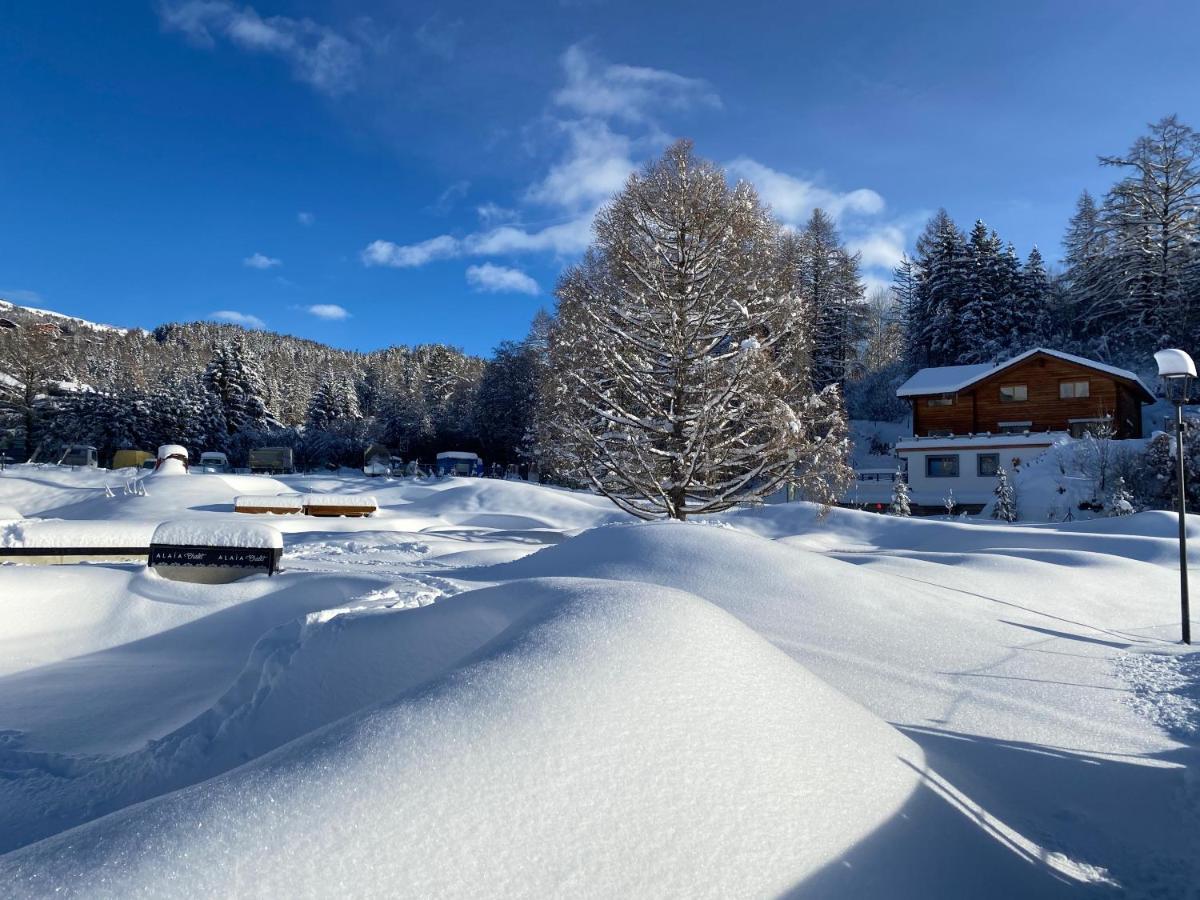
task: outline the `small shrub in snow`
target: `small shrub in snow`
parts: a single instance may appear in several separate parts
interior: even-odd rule
[[[957,507],[957,501],[951,488],[947,497],[943,498],[943,503],[947,513],[947,516],[953,516]]]
[[[1122,516],[1132,514],[1135,510],[1132,502],[1133,498],[1123,477],[1118,477],[1113,485],[1113,489],[1105,504],[1105,511],[1108,516]]]
[[[911,515],[909,488],[905,480],[901,477],[901,473],[897,470],[897,476],[893,486],[891,502],[888,514],[907,517]]]
[[[996,485],[994,489],[994,494],[996,498],[992,513],[993,518],[1011,523],[1017,520],[1018,514],[1015,494],[1005,468],[999,467],[996,474]]]

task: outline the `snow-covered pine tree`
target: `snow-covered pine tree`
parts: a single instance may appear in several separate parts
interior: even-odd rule
[[[551,340],[549,382],[555,422],[549,441],[560,444],[559,461],[622,508],[641,518],[674,517],[718,511],[769,493],[795,480],[811,498],[831,503],[847,479],[845,426],[836,389],[814,395],[808,385],[783,376],[779,360],[788,356],[787,342],[806,327],[804,302],[777,289],[784,280],[777,263],[778,228],[747,183],[731,188],[722,169],[693,155],[691,142],[679,141],[628,181],[625,188],[596,216],[594,246],[560,280],[558,319]],[[841,420],[842,428],[831,427],[830,418]]]
[[[243,341],[225,341],[217,346],[203,376],[204,384],[220,401],[230,434],[242,431],[278,428],[280,424],[268,410],[264,401],[265,388],[261,370]]]
[[[1085,190],[1079,197],[1063,241],[1065,269],[1062,276],[1063,308],[1059,314],[1061,332],[1072,336],[1080,348],[1103,359],[1110,359],[1113,342],[1108,332],[1122,312],[1123,304],[1113,260],[1109,253],[1109,239],[1098,208],[1092,196]]]
[[[992,517],[996,519],[1011,523],[1016,521],[1018,517],[1017,505],[1014,491],[1005,469],[1001,466],[996,473],[996,484],[993,492],[996,499],[992,511]]]
[[[906,517],[911,516],[910,495],[908,484],[898,469],[893,484],[891,502],[889,508],[889,515]]]
[[[1132,501],[1134,497],[1127,487],[1123,477],[1118,477],[1114,483],[1112,491],[1106,500],[1105,505],[1106,515],[1113,517],[1129,515],[1135,511]]]
[[[848,252],[843,244],[833,220],[819,208],[814,210],[797,241],[787,243],[796,250],[794,284],[813,317],[811,378],[818,389],[836,383],[844,388],[858,341],[863,337],[866,311],[863,301],[865,289],[859,274],[859,256]]]
[[[1104,206],[1103,221],[1110,238],[1109,248],[1119,280],[1118,292],[1121,305],[1116,323],[1109,319],[1109,327],[1120,326],[1122,337],[1135,347],[1146,349],[1183,344],[1192,339],[1199,313],[1191,290],[1197,286],[1197,250],[1200,245],[1200,135],[1171,115],[1149,126],[1149,134],[1139,138],[1125,155],[1101,157],[1101,163],[1130,172],[1110,190]]]
[[[306,420],[307,427],[314,430],[325,430],[342,423],[359,420],[362,416],[358,396],[353,383],[348,376],[335,373],[327,373],[311,400]]]
[[[1018,296],[1015,319],[1016,340],[1010,351],[1020,352],[1047,343],[1052,329],[1050,306],[1052,293],[1050,281],[1043,258],[1038,248],[1033,246],[1020,273]]]
[[[916,338],[919,353],[925,357],[927,365],[935,366],[959,364],[967,354],[975,352],[976,338],[962,326],[962,312],[970,298],[970,258],[962,233],[944,210],[940,210],[929,223],[917,243],[918,283],[918,305],[923,315]]]

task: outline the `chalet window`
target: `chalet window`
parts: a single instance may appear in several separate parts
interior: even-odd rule
[[[954,405],[954,394],[942,394],[927,398],[927,406],[934,407],[950,406]]]
[[[926,476],[932,478],[959,477],[959,455],[931,455],[926,457]]]
[[[999,453],[981,453],[977,455],[977,473],[979,477],[994,477],[999,467]]]
[[[1086,380],[1078,381],[1066,381],[1060,382],[1060,399],[1065,399],[1086,398],[1090,396],[1090,383]]]
[[[1022,402],[1028,399],[1027,385],[1023,384],[1016,384],[1012,385],[1002,385],[1000,388],[1000,401],[1005,403],[1012,402]]]
[[[998,433],[1005,434],[1021,434],[1029,431],[1032,427],[1032,421],[1015,421],[1011,422],[998,422]]]

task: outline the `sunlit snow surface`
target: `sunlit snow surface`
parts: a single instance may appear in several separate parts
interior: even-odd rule
[[[762,896],[897,897],[1186,896],[1198,874],[1196,799],[1189,775],[1200,717],[1197,664],[1178,648],[1174,520],[1164,513],[1049,527],[906,520],[796,505],[749,510],[687,525],[631,523],[600,497],[513,482],[195,475],[130,484],[110,473],[17,466],[0,476],[0,503],[36,520],[0,523],[9,547],[45,539],[63,547],[103,531],[136,536],[167,520],[186,519],[229,534],[250,518],[231,513],[235,496],[287,493],[364,494],[381,506],[372,518],[253,517],[285,532],[284,573],[215,587],[165,581],[139,565],[0,566],[0,881],[7,896]]]

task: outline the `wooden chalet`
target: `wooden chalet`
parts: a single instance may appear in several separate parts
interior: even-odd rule
[[[1111,424],[1117,439],[1142,438],[1142,405],[1156,400],[1135,373],[1055,350],[1035,348],[999,364],[935,367],[920,370],[898,389],[897,395],[908,399],[912,406],[913,434],[917,437],[945,437],[963,435],[1065,432],[1077,437],[1105,422]]]

